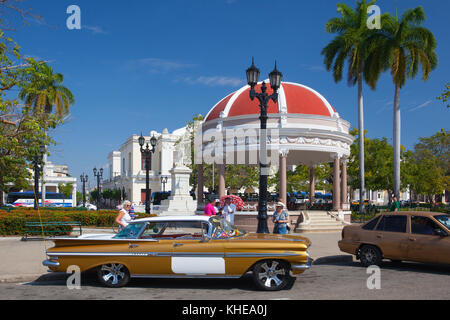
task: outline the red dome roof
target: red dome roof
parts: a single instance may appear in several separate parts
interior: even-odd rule
[[[268,114],[275,114],[283,112],[290,114],[306,114],[332,117],[338,115],[336,111],[322,95],[310,88],[296,83],[282,82],[281,86],[278,92],[279,94],[278,102],[274,103],[271,99],[268,104]],[[222,112],[224,117],[230,117],[254,114],[259,115],[260,111],[258,99],[250,100],[249,95],[250,87],[247,85],[225,97],[212,108],[205,118],[205,122],[219,118]],[[268,94],[273,93],[267,80]],[[260,92],[261,82],[255,88],[257,92]]]

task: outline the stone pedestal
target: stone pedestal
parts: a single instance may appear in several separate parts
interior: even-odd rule
[[[194,215],[197,207],[197,203],[192,197],[189,192],[189,180],[192,170],[187,167],[183,166],[178,166],[170,169],[172,186],[171,191],[171,196],[167,199],[162,201],[158,209],[154,212],[159,215]]]

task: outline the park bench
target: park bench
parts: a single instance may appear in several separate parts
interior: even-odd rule
[[[74,231],[76,226],[80,235],[82,234],[82,230],[81,223],[77,221],[73,221],[57,222],[58,221],[44,222],[35,221],[33,222],[25,222],[25,232],[23,238],[22,236],[22,241],[43,239],[42,237],[42,233],[46,234],[50,233],[55,234],[65,232],[68,230],[62,227],[68,226],[72,226]],[[34,236],[32,238],[29,236]],[[41,235],[41,237],[38,236]]]

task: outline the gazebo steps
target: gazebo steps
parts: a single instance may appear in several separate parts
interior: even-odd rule
[[[316,232],[325,231],[341,231],[344,226],[345,225],[339,225],[341,226],[335,225],[316,225],[312,226],[299,226],[296,230],[296,232],[301,232],[312,231]]]
[[[309,219],[303,223],[298,225],[295,231],[298,232],[320,232],[337,231],[341,231],[344,226],[344,223],[338,220],[327,213],[327,211],[307,211],[307,216]]]

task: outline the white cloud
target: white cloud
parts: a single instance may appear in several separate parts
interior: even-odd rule
[[[107,33],[102,27],[98,26],[93,26],[86,25],[82,26],[82,29],[85,29],[95,34],[107,34]]]
[[[317,65],[301,64],[301,67],[309,71],[315,72],[319,72],[326,71],[326,68],[322,65]]]
[[[194,67],[195,65],[191,64],[181,63],[180,62],[163,59],[155,58],[141,58],[143,59],[138,59],[130,61],[127,63],[129,69],[144,69],[147,71],[154,73],[166,73],[172,71],[180,70],[186,68]]]
[[[433,100],[427,100],[427,101],[409,110],[409,111],[413,111],[423,108],[427,106],[433,102]]]
[[[188,77],[180,79],[175,82],[177,82],[181,81],[192,85],[199,84],[210,86],[234,86],[234,87],[243,85],[245,84],[243,80],[242,79],[222,76],[199,76],[201,77],[194,78]]]

